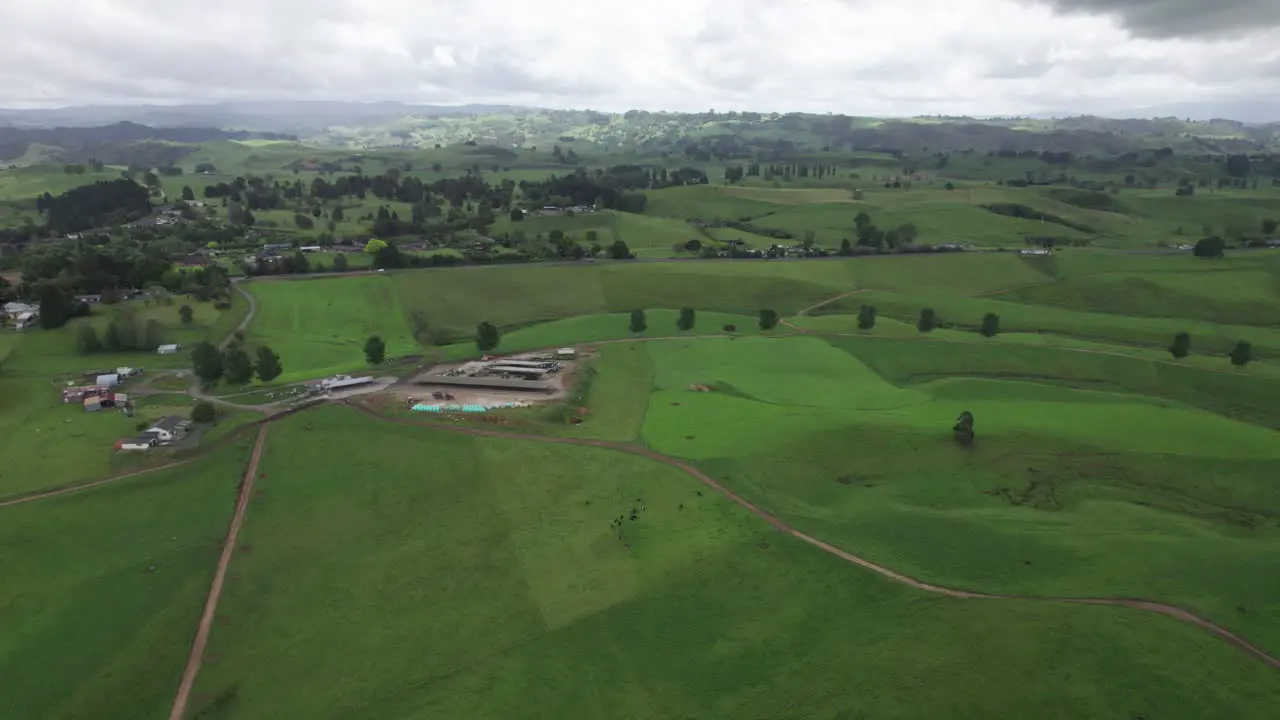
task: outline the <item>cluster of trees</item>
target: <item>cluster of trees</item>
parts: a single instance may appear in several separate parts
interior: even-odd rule
[[[854,219],[854,232],[857,246],[880,249],[899,249],[914,245],[919,237],[919,229],[912,223],[906,223],[894,228],[887,230],[877,227],[866,212],[859,212]],[[852,247],[846,238],[842,243],[838,254],[845,255],[853,254]]]
[[[45,215],[45,226],[49,231],[66,233],[130,222],[146,216],[151,212],[148,189],[132,181],[124,178],[110,181],[98,181],[92,184],[74,188],[56,196],[46,193],[37,199],[37,209]]]
[[[724,173],[725,180],[730,183],[740,182],[746,177],[759,177],[766,181],[779,180],[788,181],[794,178],[813,178],[820,179],[837,176],[837,167],[821,164],[794,163],[778,163],[762,164],[758,162],[754,162],[744,165],[738,165],[726,166]]]
[[[1251,343],[1240,339],[1228,355],[1232,364],[1237,367],[1244,367],[1253,360]],[[1181,359],[1189,356],[1191,349],[1191,335],[1186,332],[1179,332],[1175,336],[1168,350],[1174,359]]]
[[[266,345],[260,346],[253,355],[245,348],[242,336],[238,333],[222,351],[211,343],[203,342],[195,347],[192,354],[193,372],[206,387],[223,380],[234,385],[248,384],[256,375],[264,384],[278,378],[283,369],[279,355]]]

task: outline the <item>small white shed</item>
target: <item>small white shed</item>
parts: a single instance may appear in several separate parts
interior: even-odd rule
[[[94,384],[98,386],[109,387],[113,387],[119,384],[120,380],[120,375],[112,373],[114,374],[108,374],[98,375]]]
[[[175,354],[180,350],[181,346],[177,344],[167,344],[165,345],[160,345],[157,349],[157,354],[164,355]]]

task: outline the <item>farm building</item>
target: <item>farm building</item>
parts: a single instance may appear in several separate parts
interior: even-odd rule
[[[177,416],[168,416],[153,424],[142,436],[154,435],[159,442],[169,442],[184,434],[188,423]]]
[[[102,410],[105,405],[105,397],[100,395],[96,396],[88,397],[82,401],[82,405],[85,412],[96,412]]]
[[[563,358],[571,358],[575,356],[575,352],[574,348],[562,348],[556,351],[556,356]]]
[[[140,369],[128,367],[117,367],[115,373],[120,379],[124,379],[132,377],[141,373]]]
[[[474,377],[460,376],[430,375],[421,377],[417,380],[417,384],[429,386],[444,386],[483,389],[543,392],[552,392],[555,388],[550,381],[534,380],[508,379],[496,377]]]
[[[151,449],[156,444],[154,439],[150,437],[136,437],[138,438],[122,439],[117,441],[115,448],[118,451],[143,451]]]
[[[367,376],[357,377],[353,377],[345,375],[339,375],[319,381],[322,390],[328,390],[343,389],[367,384],[373,382],[374,378]]]
[[[160,345],[157,349],[157,354],[163,355],[176,354],[181,349],[181,345],[175,344],[167,344],[165,345]]]
[[[109,374],[104,374],[96,376],[95,385],[107,387],[113,387],[119,384],[120,380],[120,376],[114,372]]]
[[[87,385],[64,388],[62,392],[62,403],[82,403],[88,397],[104,395],[109,391],[107,387],[96,385]]]
[[[547,368],[531,367],[502,364],[494,364],[489,367],[488,371],[495,373],[506,375],[519,375],[534,379],[539,379],[547,375],[555,372],[557,368]]]
[[[1036,248],[1034,249],[1025,249],[1020,251],[1020,255],[1029,255],[1042,256],[1051,254],[1051,250],[1044,248]]]

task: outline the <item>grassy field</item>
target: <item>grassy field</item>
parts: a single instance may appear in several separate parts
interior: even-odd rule
[[[1268,479],[1280,469],[1280,449],[1271,430],[1221,417],[1159,394],[1157,381],[1141,396],[1141,388],[1071,388],[1073,363],[1033,363],[1009,347],[984,353],[988,362],[1037,367],[1042,383],[988,375],[957,350],[930,354],[917,342],[848,338],[832,346],[817,337],[764,341],[707,340],[650,344],[642,358],[618,347],[605,356],[600,376],[613,378],[607,397],[627,411],[622,418],[606,414],[599,433],[623,439],[642,417],[644,442],[656,450],[697,460],[707,471],[817,535],[926,580],[974,589],[1030,594],[1158,597],[1192,607],[1274,649],[1280,649],[1280,616],[1268,601],[1280,588],[1259,578],[1276,576],[1280,536],[1280,496]],[[950,423],[964,409],[977,417],[979,444],[967,452],[950,441]],[[1246,397],[1250,390],[1206,381],[1204,389],[1232,399]],[[620,380],[612,362],[643,370],[653,380]],[[912,369],[932,361],[946,380]],[[1189,382],[1170,383],[1176,395],[1189,395]],[[712,393],[688,392],[693,382],[711,387]],[[1113,552],[1116,539],[1125,537],[1126,553]],[[1045,361],[1059,350],[1036,348]],[[647,407],[635,401],[650,386]]]
[[[262,480],[220,612],[226,619],[213,636],[192,711],[204,718],[340,715],[347,717],[770,717],[1042,716],[1261,717],[1280,697],[1276,673],[1200,631],[1161,618],[1103,608],[936,600],[918,594],[790,540],[676,471],[608,451],[465,438],[385,425],[333,407],[291,418],[274,429]],[[329,468],[355,462],[371,482],[351,483]],[[634,508],[639,512],[619,533],[609,523]]]
[[[6,570],[0,588],[0,688],[0,716],[8,718],[92,718],[128,720],[166,716],[182,670],[234,502],[236,486],[249,448],[243,441],[186,466],[91,491],[0,510],[0,562]]]
[[[248,342],[269,344],[280,355],[284,370],[278,382],[309,379],[364,366],[363,346],[370,335],[380,335],[386,344],[388,356],[411,353],[416,347],[392,281],[384,277],[361,277],[332,280],[323,279],[291,282],[255,282],[245,288],[257,298],[259,310],[249,329]]]

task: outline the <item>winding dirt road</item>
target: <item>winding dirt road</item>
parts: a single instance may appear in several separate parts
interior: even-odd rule
[[[194,683],[200,669],[229,565],[235,550],[238,536],[244,520],[267,436],[269,424],[263,423],[260,428],[240,489],[235,509],[190,653],[176,696],[169,715],[169,720],[183,720]]]
[[[1255,646],[1227,629],[1183,608],[1160,602],[1138,598],[1100,598],[1028,596],[984,593],[935,585],[908,576],[841,549],[804,533],[725,487],[709,476],[684,461],[638,446],[600,440],[534,435],[469,427],[452,426],[430,421],[420,421],[383,415],[360,403],[346,402],[348,406],[378,420],[472,436],[601,448],[623,452],[653,460],[686,473],[781,531],[828,553],[893,580],[920,590],[953,598],[1034,601],[1122,607],[1156,613],[1195,625],[1210,632],[1274,668],[1280,669],[1280,659]]]

